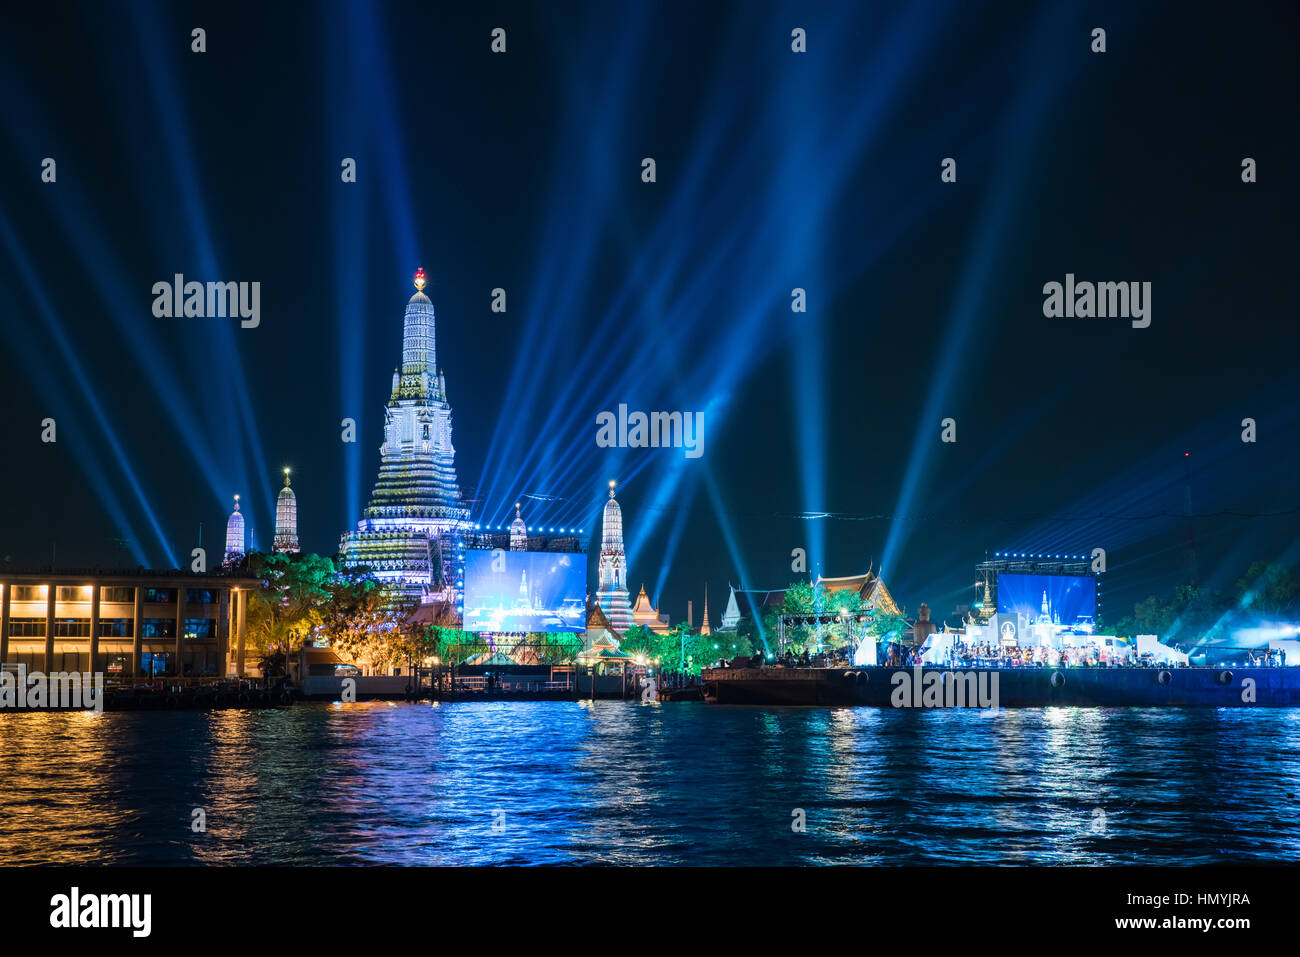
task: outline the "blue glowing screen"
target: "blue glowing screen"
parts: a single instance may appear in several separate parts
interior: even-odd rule
[[[999,574],[997,578],[998,612],[1020,614],[1031,622],[1046,621],[1068,627],[1078,624],[1091,626],[1096,620],[1096,582],[1092,577],[1080,576]]]
[[[491,550],[466,550],[465,556],[464,599],[464,630],[474,632],[518,633],[541,632],[579,632],[585,630],[585,602],[587,590],[587,556],[583,553],[538,552],[495,549]]]

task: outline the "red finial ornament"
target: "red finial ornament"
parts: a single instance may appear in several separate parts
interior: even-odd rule
[[[426,276],[422,267],[418,267],[414,277],[414,284],[418,291],[422,291],[426,284]]]

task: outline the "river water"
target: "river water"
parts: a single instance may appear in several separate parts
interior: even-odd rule
[[[1300,858],[1300,710],[1037,709],[990,711],[752,708],[606,701],[574,703],[536,702],[302,704],[284,710],[84,714],[0,714],[0,864],[730,864],[1171,864],[1294,862]]]

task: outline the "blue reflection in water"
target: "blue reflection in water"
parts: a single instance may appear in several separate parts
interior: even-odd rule
[[[1279,710],[1145,710],[1031,709],[1013,711],[760,709],[602,702],[304,705],[281,711],[0,715],[0,863],[149,864],[987,864],[1185,864],[1292,861],[1300,854],[1300,822],[1292,811],[1300,784],[1300,712]],[[206,813],[206,832],[191,830],[195,807]],[[806,833],[791,830],[796,808],[806,814]]]

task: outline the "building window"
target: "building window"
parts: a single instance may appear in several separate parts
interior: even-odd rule
[[[135,595],[135,591],[134,587],[128,586],[113,586],[101,588],[101,603],[125,603],[129,604],[134,602]]]
[[[216,593],[210,589],[187,589],[186,594],[186,599],[187,603],[198,604],[213,604],[217,602]]]
[[[58,586],[57,591],[57,600],[60,602],[75,602],[90,601],[92,596],[92,589],[88,586]]]
[[[46,629],[46,620],[42,618],[11,618],[10,625],[10,637],[45,637]]]
[[[47,599],[47,586],[39,585],[14,585],[13,590],[12,601],[24,602],[43,601]]]
[[[145,591],[143,601],[147,603],[175,603],[177,596],[177,589],[171,588],[147,588]]]
[[[100,636],[108,638],[133,638],[133,629],[134,623],[133,619],[119,618],[109,618],[100,620]]]
[[[207,639],[216,637],[216,619],[210,618],[185,619],[185,639]]]
[[[172,655],[165,653],[143,653],[141,657],[141,670],[143,674],[150,676],[160,675],[169,673],[169,661]]]
[[[90,637],[90,619],[55,619],[55,637]]]
[[[142,622],[142,637],[147,639],[154,638],[175,638],[175,619],[145,618]]]

